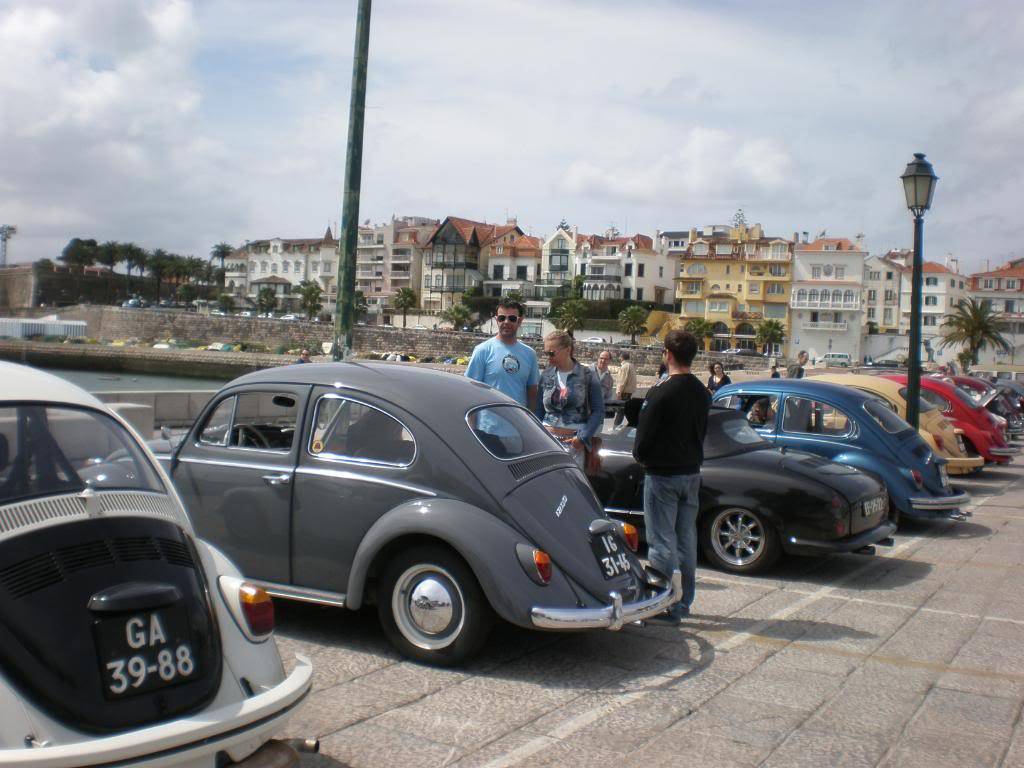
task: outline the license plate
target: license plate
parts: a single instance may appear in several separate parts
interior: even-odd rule
[[[605,580],[609,580],[631,571],[631,559],[627,547],[621,538],[613,533],[604,533],[591,538],[591,547]]]
[[[947,468],[945,464],[939,465],[940,480],[943,488],[949,487],[949,478]]]
[[[887,499],[884,495],[873,498],[864,501],[862,513],[864,517],[871,517],[877,514],[884,514],[887,510]]]
[[[186,610],[183,606],[172,606],[158,610],[145,611],[97,621],[94,626],[96,643],[103,683],[103,693],[107,699],[120,699],[185,682],[195,677],[198,673]]]

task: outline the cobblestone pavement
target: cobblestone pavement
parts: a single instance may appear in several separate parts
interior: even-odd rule
[[[303,756],[303,766],[483,766],[590,765],[655,768],[662,765],[731,766],[1024,766],[1024,466],[984,470],[982,477],[959,483],[973,494],[970,522],[904,523],[893,546],[872,557],[852,555],[786,560],[766,576],[741,578],[702,567],[693,616],[679,628],[651,627],[568,635],[544,634],[499,625],[481,655],[462,670],[441,670],[406,662],[391,649],[377,625],[376,614],[280,603],[277,641],[284,656],[307,653],[315,665],[314,689],[288,735],[321,737],[322,754]]]

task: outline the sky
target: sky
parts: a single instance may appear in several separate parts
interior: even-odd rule
[[[546,237],[563,218],[582,232],[678,230],[731,221],[738,208],[771,235],[790,237],[797,230],[852,238],[861,232],[871,253],[912,246],[912,225],[899,178],[914,152],[925,152],[941,179],[925,221],[925,258],[940,261],[951,252],[968,272],[1024,255],[1016,230],[1024,189],[1021,138],[1024,114],[1024,5],[1016,0],[898,3],[882,0],[856,2],[609,0],[376,0],[372,15],[360,221],[384,222],[395,215],[460,216],[499,223],[511,215],[528,233]],[[214,244],[277,237],[317,237],[341,218],[356,1],[102,0],[75,2],[0,0],[0,223],[19,227],[8,248],[12,263],[56,256],[71,237],[135,242],[144,247],[206,257]]]

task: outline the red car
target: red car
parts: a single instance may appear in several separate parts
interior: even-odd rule
[[[944,416],[950,419],[956,428],[962,432],[962,437],[969,454],[982,456],[987,463],[1009,464],[1011,457],[1019,452],[1018,448],[1008,446],[1000,428],[996,424],[995,417],[954,384],[933,377],[921,377],[921,396],[938,407]],[[904,374],[885,376],[905,386],[908,377]]]
[[[1011,437],[1020,437],[1024,432],[1024,414],[1019,399],[1013,392],[975,377],[960,376],[935,377],[947,379],[957,386],[973,394],[980,404],[990,412],[1006,420],[1007,424],[1006,436]]]

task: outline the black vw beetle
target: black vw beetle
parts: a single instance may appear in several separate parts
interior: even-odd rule
[[[385,633],[401,653],[441,665],[455,663],[477,648],[485,638],[493,611],[512,624],[545,629],[617,628],[662,612],[682,597],[679,572],[666,576],[645,568],[635,554],[637,530],[607,518],[580,468],[529,412],[496,390],[475,381],[422,367],[382,363],[291,365],[237,378],[217,393],[173,453],[165,443],[163,459],[198,532],[230,556],[246,576],[275,596],[357,609],[375,601]]]
[[[711,408],[705,444],[698,525],[701,550],[715,567],[739,573],[754,573],[770,567],[783,552],[794,554],[821,554],[870,550],[870,544],[892,544],[891,536],[897,526],[889,520],[886,486],[869,474],[806,453],[776,449],[751,427],[745,415],[731,409]],[[631,456],[640,401],[634,399],[626,404],[626,427],[603,436],[602,473],[589,478],[608,513],[616,518],[643,525],[643,470]]]

